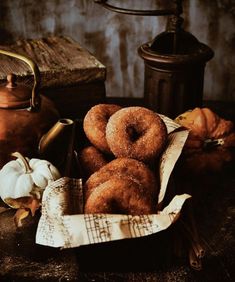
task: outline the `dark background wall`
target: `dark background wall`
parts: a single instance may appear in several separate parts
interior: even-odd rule
[[[121,15],[108,11],[96,4],[91,0],[42,0],[38,1],[32,0],[0,0],[0,45],[22,38],[35,38],[44,37],[52,34],[69,36],[73,38],[95,55],[107,68],[107,76],[106,87],[108,96],[143,97],[143,89],[144,67],[142,59],[138,57],[137,47],[153,38],[159,33],[165,30],[166,17],[145,17]],[[215,51],[215,56],[206,66],[204,89],[204,99],[230,101],[235,101],[235,0],[183,0],[183,8],[184,28],[192,33],[202,42],[210,46]],[[166,8],[171,4],[171,0],[111,0],[111,4],[141,9]]]

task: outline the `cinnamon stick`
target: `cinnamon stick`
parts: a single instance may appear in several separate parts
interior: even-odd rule
[[[192,268],[198,271],[199,271],[202,269],[202,265],[200,257],[199,259],[193,248],[189,248],[189,262]]]
[[[205,250],[201,241],[199,238],[197,231],[191,229],[189,225],[182,220],[180,221],[183,228],[184,233],[187,239],[189,240],[191,248],[192,248],[195,254],[199,259],[203,258],[205,254]]]

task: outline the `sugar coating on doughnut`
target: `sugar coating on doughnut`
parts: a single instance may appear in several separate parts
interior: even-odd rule
[[[156,157],[162,152],[167,140],[167,130],[165,124],[158,114],[146,108],[137,106],[135,107],[131,107],[123,108],[118,111],[111,116],[107,124],[106,129],[106,139],[109,147],[113,154],[117,157],[128,157],[140,160],[146,162],[153,160]]]
[[[113,160],[91,175],[85,183],[84,187],[84,191],[85,199],[88,199],[92,192],[96,187],[110,179],[111,177],[115,176],[119,178],[127,177],[132,180],[139,183],[142,190],[151,197],[153,201],[155,201],[159,191],[157,180],[155,176],[151,170],[142,162],[134,159],[128,158],[118,158]]]
[[[94,214],[94,213],[123,214],[137,215],[150,214],[155,212],[153,204],[150,199],[142,189],[140,189],[140,184],[128,178],[118,178],[113,176],[108,180],[97,187],[90,196],[85,204],[85,208],[84,212]]]
[[[97,171],[102,167],[108,163],[108,162],[102,152],[97,149],[96,147],[92,146],[88,146],[84,148],[83,148],[80,153],[79,156],[79,160],[81,164],[83,171],[86,177],[88,177],[92,174]]]
[[[109,119],[113,114],[121,108],[119,105],[111,104],[100,104],[93,106],[87,113],[84,118],[83,125],[84,132],[91,143],[100,150],[107,153],[111,153],[111,152],[106,140],[106,126]]]

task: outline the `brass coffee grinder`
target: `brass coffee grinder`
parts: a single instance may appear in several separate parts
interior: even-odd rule
[[[206,62],[210,60],[214,55],[213,51],[206,45],[200,42],[190,33],[185,31],[182,27],[183,19],[180,15],[183,13],[182,0],[172,0],[172,4],[170,9],[154,10],[140,10],[126,9],[108,4],[108,0],[99,0],[95,2],[112,11],[124,14],[146,16],[168,16],[166,30],[158,35],[150,42],[145,43],[138,48],[138,54],[144,60],[145,66],[144,95],[145,105],[153,110],[170,117],[174,118],[179,114],[189,109],[202,106],[203,98],[204,70]]]

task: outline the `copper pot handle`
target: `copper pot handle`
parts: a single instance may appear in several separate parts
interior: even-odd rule
[[[16,58],[26,63],[31,69],[33,73],[34,78],[34,82],[32,90],[32,93],[30,101],[30,110],[33,111],[39,110],[40,106],[40,101],[39,88],[41,79],[40,76],[40,72],[38,67],[36,63],[31,59],[25,56],[11,52],[6,50],[1,50],[0,48],[0,54],[6,55],[11,57]]]

